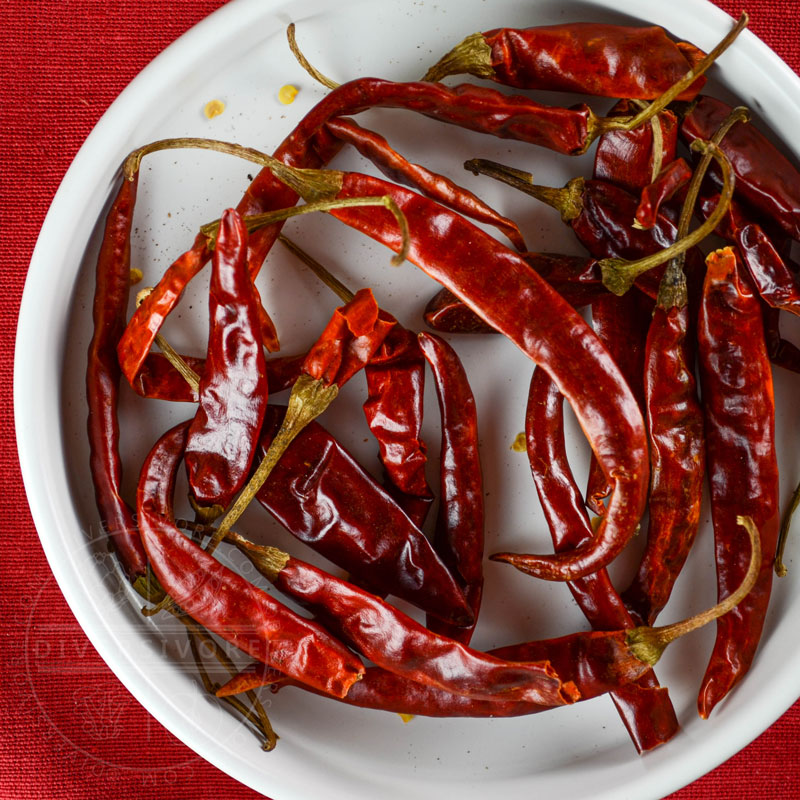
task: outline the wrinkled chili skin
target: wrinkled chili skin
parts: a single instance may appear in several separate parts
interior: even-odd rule
[[[704,718],[747,672],[757,649],[769,598],[779,524],[778,475],[775,447],[773,382],[764,340],[761,305],[732,249],[728,248],[710,255],[698,325],[700,375],[706,423],[707,455],[717,570],[718,597],[724,598],[733,592],[747,571],[751,551],[743,531],[736,521],[736,515],[750,516],[760,533],[763,560],[757,583],[745,599],[734,610],[717,620],[717,638],[698,698],[699,713]]]
[[[360,126],[352,120],[340,117],[329,120],[325,126],[328,131],[344,142],[353,146],[391,180],[414,188],[429,197],[474,220],[494,226],[501,230],[518,250],[523,251],[527,249],[517,224],[493,210],[471,192],[442,175],[433,172],[417,164],[410,163],[392,148],[384,137]]]
[[[637,404],[615,364],[581,317],[521,258],[460,216],[411,191],[368,176],[344,172],[338,197],[390,194],[407,218],[410,230],[409,260],[459,297],[493,327],[501,331],[531,359],[547,368],[572,406],[591,445],[607,474],[615,480],[615,487],[606,516],[593,541],[570,552],[546,556],[525,556],[525,571],[550,580],[574,580],[605,566],[619,553],[632,534],[643,512],[649,472],[644,424]],[[399,249],[401,237],[391,215],[381,209],[366,215],[358,209],[341,209],[331,212],[342,221],[394,249]],[[595,376],[595,392],[585,391],[585,375]]]
[[[365,367],[365,374],[368,396],[362,407],[368,424],[379,445],[380,457],[386,476],[384,486],[387,491],[403,509],[418,528],[422,527],[434,498],[425,476],[426,446],[421,435],[424,393],[424,358],[414,333],[399,325],[395,325]]]
[[[148,399],[158,399],[176,402],[198,402],[198,395],[163,354],[153,352],[148,355],[137,375],[132,388],[139,395]],[[290,389],[301,373],[301,366],[307,354],[294,356],[283,356],[270,358],[266,362],[266,374],[269,394],[274,394]],[[182,355],[182,359],[201,379],[205,368],[205,359]]]
[[[796,240],[800,240],[800,171],[761,133],[752,124],[737,122],[719,145],[729,160],[736,179],[736,193],[777,223],[785,233]],[[682,136],[688,143],[698,139],[709,139],[730,114],[732,108],[722,101],[703,95],[688,115],[684,117],[680,130]]]
[[[522,254],[529,265],[576,309],[589,305],[608,292],[602,284],[601,272],[595,260],[581,257],[553,254],[529,252]],[[443,287],[431,300],[426,307],[423,317],[427,325],[434,330],[446,333],[496,333],[495,329],[491,328],[447,289]]]
[[[782,258],[772,241],[758,224],[749,223],[744,225],[736,231],[736,240],[738,251],[761,298],[772,307],[784,310],[800,316],[800,288],[794,275]]]
[[[793,372],[800,373],[800,348],[789,342],[781,337],[779,323],[780,310],[763,304],[762,309],[764,320],[764,332],[767,350],[771,363]]]
[[[116,347],[125,325],[130,285],[130,237],[138,184],[138,171],[131,180],[124,179],[109,211],[97,264],[93,310],[94,330],[88,353],[86,379],[87,399],[89,411],[87,425],[90,450],[90,467],[101,524],[107,533],[127,577],[132,582],[146,573],[146,558],[131,510],[120,494],[122,467],[119,451],[118,397],[121,372],[116,355]]]
[[[258,303],[247,267],[247,229],[240,215],[231,209],[223,214],[213,258],[209,297],[209,334],[206,364],[200,384],[198,409],[189,429],[184,458],[191,490],[200,505],[226,508],[245,483],[256,449],[268,397],[268,386],[264,353],[259,328]]]
[[[493,80],[516,88],[573,92],[605,97],[621,97],[646,100],[655,99],[684,77],[693,64],[661,27],[638,27],[578,22],[521,29],[497,29],[483,33],[484,42],[491,48],[491,62],[494,72]],[[705,83],[705,78],[700,78],[678,97],[682,100],[693,100]]]
[[[687,557],[698,530],[705,468],[705,445],[703,412],[698,400],[694,373],[695,353],[690,334],[689,306],[666,308],[656,305],[647,340],[645,378],[647,419],[651,445],[651,485],[649,507],[650,513],[646,547],[636,575],[622,596],[637,624],[652,625],[668,600],[675,582]]]
[[[440,337],[425,333],[419,333],[419,345],[431,369],[436,387],[441,419],[440,478],[439,509],[434,537],[434,547],[453,575],[457,576],[475,618],[472,626],[461,628],[443,624],[434,618],[427,619],[428,628],[465,644],[469,643],[478,617],[483,589],[484,512],[483,482],[478,441],[478,422],[476,404],[464,368],[454,349]]]
[[[142,468],[137,495],[137,510],[142,540],[152,569],[167,594],[198,623],[260,661],[321,689],[342,697],[365,670],[360,660],[316,623],[301,617],[223,565],[175,528],[172,511],[172,499],[176,476],[185,445],[189,423],[182,423],[166,433],[152,449]]]
[[[393,594],[431,613],[452,621],[471,621],[472,615],[460,589],[425,537],[411,522],[405,513],[377,483],[321,425],[312,421],[297,437],[284,454],[257,495],[257,500],[296,537],[351,574],[351,579],[374,590]],[[260,449],[265,452],[282,421],[285,408],[268,405]]]
[[[433,633],[407,615],[375,596],[298,559],[291,557],[273,580],[275,586],[315,615],[360,653],[377,665],[420,683],[483,699],[514,699],[550,705],[569,705],[580,697],[574,684],[563,684],[545,659],[536,662],[512,663],[472,649],[453,640]]]
[[[572,547],[594,537],[594,531],[584,507],[584,502],[573,476],[566,452],[563,411],[563,396],[544,370],[537,367],[531,380],[525,422],[526,444],[534,480],[556,551]],[[667,691],[660,687],[654,673],[650,671],[636,681],[613,691],[611,697],[639,753],[647,751],[665,742],[677,732],[679,725]],[[570,591],[594,630],[613,630],[633,627],[634,623],[605,569],[568,584]],[[601,671],[603,666],[594,664],[591,669]]]
[[[643,188],[635,215],[636,223],[647,230],[656,224],[658,215],[664,203],[672,199],[678,191],[688,183],[692,176],[692,170],[683,158],[679,158],[666,165],[653,182]]]
[[[649,122],[630,131],[610,131],[600,136],[595,153],[593,179],[610,182],[636,195],[651,182],[655,156],[653,126]],[[678,122],[676,115],[666,109],[658,115],[662,138],[661,163],[667,164],[675,159],[677,150]],[[609,112],[610,117],[631,116],[638,112],[637,106],[628,100],[621,100]]]

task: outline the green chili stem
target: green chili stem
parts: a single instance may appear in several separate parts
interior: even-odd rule
[[[272,441],[268,450],[251,479],[239,495],[216,530],[206,549],[207,553],[212,553],[236,522],[260,489],[286,449],[306,425],[322,413],[330,404],[339,392],[337,384],[325,385],[322,381],[303,373],[295,383],[290,396],[285,418],[278,432]]]
[[[313,273],[345,303],[352,301],[354,294],[350,290],[319,262],[303,249],[295,242],[281,233],[278,237],[279,242],[310,268]]]
[[[722,170],[723,186],[719,202],[709,218],[689,235],[678,240],[670,246],[649,256],[633,261],[617,258],[603,259],[599,261],[604,285],[613,293],[621,296],[628,290],[639,275],[683,253],[700,242],[716,228],[731,203],[735,183],[735,179],[728,160],[716,145],[699,140],[692,143],[691,148],[703,152],[710,151]]]
[[[322,211],[330,211],[343,208],[383,206],[393,214],[400,229],[403,243],[400,250],[392,257],[391,262],[396,267],[405,261],[410,245],[410,234],[406,218],[390,195],[385,195],[378,197],[359,197],[339,199],[328,199],[309,202],[304,205],[243,217],[249,233],[266,226],[300,215]],[[221,221],[215,220],[200,227],[201,233],[209,239],[209,247],[213,249]]]
[[[303,68],[310,76],[323,85],[330,89],[334,89],[339,88],[340,84],[327,77],[314,67],[305,57],[297,44],[295,34],[295,23],[290,23],[287,28],[287,37],[290,49],[292,53]]]
[[[784,577],[788,572],[783,560],[784,553],[791,525],[792,518],[800,502],[800,482],[795,489],[789,506],[784,514],[781,525],[777,546],[774,568],[775,572],[778,577]]]
[[[200,377],[171,346],[160,333],[155,336],[155,343],[159,348],[169,362],[181,375],[194,392],[199,394]],[[153,287],[147,287],[138,293],[136,299],[136,304],[137,308],[149,294],[153,291]]]
[[[551,187],[534,184],[531,173],[485,159],[472,159],[464,162],[464,168],[476,175],[482,174],[500,181],[541,201],[559,211],[565,224],[579,216],[583,208],[582,198],[585,182],[583,178],[576,178],[570,181],[562,188]]]
[[[593,117],[590,120],[589,143],[604,133],[615,130],[629,131],[638,127],[662,111],[685,90],[691,86],[698,77],[702,76],[715,61],[730,47],[742,31],[748,25],[749,17],[746,12],[742,12],[736,24],[726,36],[699,62],[687,72],[685,76],[643,110],[633,117],[607,117],[603,118]]]
[[[748,595],[758,579],[762,558],[759,531],[750,517],[737,516],[737,523],[745,528],[750,539],[751,555],[748,571],[737,590],[712,608],[679,622],[659,627],[640,627],[631,629],[627,636],[627,642],[632,653],[641,661],[651,665],[655,665],[666,647],[678,638],[701,627],[731,611]]]
[[[447,76],[466,72],[475,76],[491,80],[495,75],[495,70],[492,64],[492,50],[482,33],[478,32],[468,36],[444,56],[425,73],[421,80],[425,82],[437,82]]]

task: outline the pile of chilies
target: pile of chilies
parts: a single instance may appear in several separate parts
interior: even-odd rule
[[[746,24],[745,16],[710,55],[669,39],[663,30],[582,23],[476,34],[446,56],[418,83],[361,78],[336,87],[304,117],[271,157],[243,147],[204,140],[160,141],[131,153],[107,220],[99,261],[87,377],[92,472],[100,515],[128,579],[142,596],[185,624],[205,687],[238,709],[272,749],[276,739],[254,689],[290,685],[359,706],[413,715],[498,717],[528,714],[609,693],[640,753],[668,740],[679,726],[668,695],[651,670],[669,641],[715,618],[718,636],[697,702],[703,718],[737,684],[752,663],[767,607],[778,536],[778,486],[770,361],[798,370],[800,355],[777,331],[778,309],[800,314],[800,292],[787,247],[800,237],[800,174],[746,119],[746,112],[701,94],[703,73]],[[499,553],[491,556],[545,580],[565,581],[594,630],[482,652],[469,646],[482,599],[483,499],[475,402],[454,348],[434,333],[407,331],[364,288],[353,294],[280,233],[283,219],[308,210],[324,210],[411,261],[443,286],[424,314],[430,328],[450,333],[488,331],[503,333],[535,363],[526,417],[526,447],[556,553],[549,555]],[[598,139],[593,179],[574,179],[563,191],[535,186],[527,173],[478,159],[467,164],[555,205],[591,255],[588,259],[527,252],[519,228],[452,181],[407,161],[382,138],[345,116],[376,106],[404,108],[477,131],[577,155]],[[201,232],[127,319],[131,275],[130,241],[140,162],[148,152],[185,145],[233,153],[264,165],[239,204]],[[307,354],[277,357],[278,337],[253,281],[278,238],[317,271],[344,300]],[[121,374],[142,397],[197,403],[195,416],[162,435],[141,468],[135,510],[122,498],[117,409]],[[704,474],[710,481],[720,605],[683,623],[651,628],[666,602],[697,531]],[[379,444],[385,479],[381,487],[317,421],[344,383],[363,368],[367,383],[366,419]],[[205,359],[175,354],[158,331],[190,280],[211,261],[209,340]],[[300,540],[348,573],[347,582],[273,547],[254,544],[232,529],[253,497]],[[425,477],[426,448],[420,437],[425,364],[433,372],[442,418],[439,512],[432,542],[420,531],[435,496]],[[440,78],[465,71],[514,87],[622,97],[609,117],[597,118],[585,104],[562,110],[470,83],[448,88]],[[594,456],[585,501],[567,463],[562,412],[565,396],[577,416]],[[631,586],[618,594],[605,570],[634,534],[649,502],[647,549]],[[215,559],[213,552],[223,542],[236,548],[282,593],[312,612],[309,620]],[[369,175],[322,170],[347,142],[407,188]],[[185,463],[195,520],[176,520],[173,509],[176,474]],[[201,643],[232,675],[222,687],[204,671]],[[252,657],[254,664],[240,672],[211,633]],[[426,612],[425,626],[384,601],[391,594]],[[729,244],[705,258],[695,246],[713,230]],[[469,221],[494,224],[517,249],[510,249]],[[267,403],[269,395],[292,388],[287,407]],[[698,156],[692,167],[677,152],[679,138]],[[591,304],[594,331],[575,309]],[[695,359],[704,401],[697,401]],[[688,232],[694,212],[706,220]]]

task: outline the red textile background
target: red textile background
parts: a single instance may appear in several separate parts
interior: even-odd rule
[[[163,797],[173,798],[246,798],[258,796],[198,758],[148,715],[103,664],[77,625],[52,578],[30,518],[17,461],[12,408],[12,366],[16,319],[28,263],[45,213],[63,175],[88,132],[125,85],[163,48],[201,19],[223,4],[222,0],[173,0],[168,4],[154,0],[5,0],[0,11],[0,24],[4,34],[0,48],[3,136],[0,203],[0,251],[3,255],[3,291],[0,295],[0,398],[2,405],[0,464],[4,553],[0,565],[3,590],[2,669],[2,721],[0,725],[0,795],[3,799]],[[762,736],[724,765],[670,798],[757,798],[761,799],[800,797],[800,706],[799,702]],[[751,28],[796,70],[800,72],[800,8],[797,0],[750,0]],[[25,669],[25,646],[41,647],[41,654],[51,652],[57,641],[70,640],[68,658],[78,658],[92,670],[65,683]],[[741,9],[738,0],[715,0],[733,16]]]

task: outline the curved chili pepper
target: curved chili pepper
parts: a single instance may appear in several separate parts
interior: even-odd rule
[[[426,326],[436,331],[448,333],[470,334],[474,333],[483,334],[489,333],[493,334],[498,332],[486,323],[446,288],[441,288],[431,299],[426,306],[423,315]]]
[[[634,400],[618,369],[583,320],[519,255],[506,248],[464,218],[411,191],[358,173],[339,173],[340,187],[335,197],[390,195],[405,215],[410,231],[409,259],[436,280],[451,290],[492,326],[506,334],[526,355],[549,370],[574,408],[581,425],[606,472],[616,484],[608,512],[594,540],[572,551],[554,555],[525,557],[525,570],[552,580],[571,580],[593,572],[610,562],[630,538],[643,511],[648,477],[647,451],[643,420]],[[336,209],[332,215],[392,248],[400,247],[400,239],[394,219],[379,209],[366,215],[359,209]],[[588,395],[583,381],[587,374],[595,375],[597,390]]]
[[[408,515],[418,528],[423,524],[434,498],[425,476],[426,447],[421,437],[424,391],[424,359],[415,334],[400,325],[395,325],[365,367],[368,397],[363,406],[368,425],[378,441],[381,461],[386,472],[385,488]]]
[[[793,239],[800,240],[800,171],[761,133],[751,125],[740,122],[732,127],[719,146],[729,160],[736,179],[736,193],[775,222]],[[684,118],[680,130],[682,136],[689,142],[711,136],[730,115],[732,108],[724,102],[704,95]]]
[[[764,558],[755,588],[743,602],[717,623],[717,639],[699,694],[698,709],[704,718],[746,673],[755,655],[770,594],[773,562],[779,526],[778,474],[775,450],[773,383],[764,341],[761,306],[730,247],[710,254],[698,329],[701,381],[706,423],[707,449],[719,597],[726,597],[742,577],[747,550],[734,519],[734,508],[743,510],[752,518],[760,534]]]
[[[536,367],[531,382],[526,413],[526,442],[532,473],[556,551],[567,549],[594,538],[594,531],[585,510],[583,500],[573,477],[566,452],[563,421],[563,396],[544,370]],[[653,672],[649,672],[627,687],[613,690],[612,699],[639,753],[652,749],[672,737],[678,729],[678,721],[666,690],[660,687]],[[605,569],[568,584],[574,598],[594,629],[605,630],[633,627],[634,623],[613,586]],[[589,669],[602,672],[601,665],[589,665]]]
[[[265,359],[259,330],[258,303],[247,268],[247,228],[238,213],[231,209],[223,215],[213,257],[209,299],[210,321],[207,357],[199,392],[199,406],[189,429],[184,458],[191,490],[200,506],[227,507],[246,481],[257,444],[268,396]]]
[[[419,344],[433,374],[440,409],[442,434],[440,456],[440,503],[433,546],[460,584],[475,618],[472,626],[459,629],[429,617],[426,623],[431,630],[468,645],[476,624],[482,596],[483,582],[484,509],[482,473],[478,443],[478,425],[475,401],[464,368],[454,349],[439,337],[425,333],[419,333]]]
[[[254,546],[239,536],[232,541],[278,589],[313,613],[355,649],[377,665],[416,682],[473,697],[485,699],[515,699],[551,705],[567,705],[577,701],[579,694],[574,684],[562,682],[546,660],[512,663],[472,649],[456,641],[433,633],[407,615],[375,596],[275,548]]]
[[[416,189],[427,196],[474,220],[497,227],[519,251],[527,250],[524,240],[517,224],[492,209],[471,192],[442,175],[433,172],[417,164],[412,164],[392,148],[385,138],[360,126],[352,120],[339,117],[329,120],[324,126],[338,139],[353,146],[366,158],[378,167],[389,179]]]
[[[405,513],[378,484],[321,425],[312,421],[285,452],[256,496],[259,503],[296,537],[351,574],[351,579],[374,590],[395,595],[443,619],[468,624],[472,622],[472,614],[458,586],[425,537],[411,522]],[[282,422],[284,409],[278,406],[268,406],[261,447],[265,451]]]
[[[342,697],[365,671],[361,661],[316,623],[301,617],[220,563],[186,537],[175,527],[172,512],[172,497],[176,475],[185,444],[189,422],[174,427],[154,446],[143,465],[137,495],[137,509],[141,537],[152,569],[165,591],[185,612],[201,625],[255,658],[323,691]]]
[[[800,373],[800,348],[781,337],[779,322],[779,309],[770,307],[763,303],[762,308],[764,319],[764,328],[765,342],[771,363],[793,372]]]
[[[657,217],[662,205],[673,197],[684,186],[688,183],[692,175],[692,170],[683,158],[678,158],[664,167],[652,183],[650,183],[642,189],[640,200],[635,213],[635,225],[647,229],[654,227],[657,222]]]
[[[449,75],[467,73],[516,88],[570,92],[607,97],[621,97],[646,100],[655,99],[683,77],[705,55],[691,44],[673,42],[661,27],[637,27],[596,23],[575,22],[521,29],[503,28],[471,35],[454,48],[426,73],[424,80],[437,81]],[[700,78],[677,98],[691,101],[703,87],[706,79]]]
[[[782,258],[772,241],[758,224],[750,223],[744,225],[736,231],[736,240],[739,254],[746,267],[760,297],[771,307],[784,310],[796,315],[800,315],[800,288],[794,275]]]
[[[90,466],[101,523],[117,553],[122,567],[130,581],[134,582],[146,574],[146,559],[131,509],[121,496],[122,467],[119,450],[118,402],[120,371],[116,356],[116,347],[125,325],[130,282],[130,236],[138,184],[138,170],[130,180],[124,178],[108,214],[97,264],[93,310],[94,330],[88,353],[86,383],[89,412],[87,423],[90,452]]]

